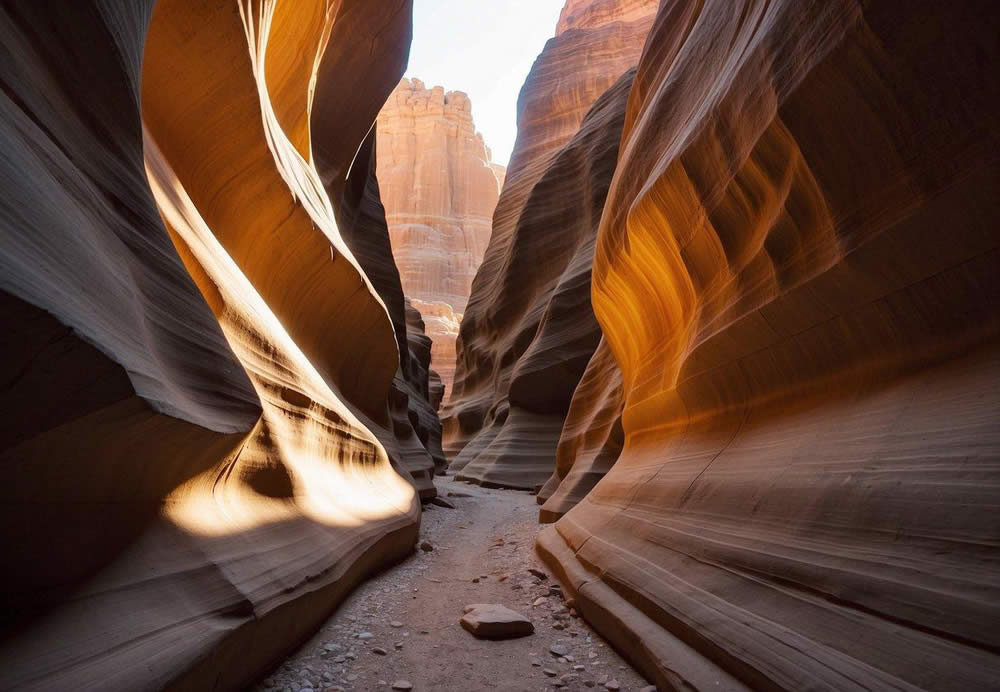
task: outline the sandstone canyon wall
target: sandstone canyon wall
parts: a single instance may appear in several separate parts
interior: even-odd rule
[[[2,494],[4,631],[0,654],[5,686],[29,689],[236,689],[253,680],[306,636],[359,578],[412,551],[420,519],[417,495],[433,493],[433,415],[418,323],[409,318],[390,259],[368,262],[388,247],[369,164],[347,174],[380,106],[403,72],[411,30],[411,2],[253,0],[230,3],[104,0],[65,4],[14,2],[0,7],[0,143],[0,303],[4,315],[1,460],[11,479]]]
[[[565,515],[540,535],[539,549],[567,586],[576,608],[663,689],[996,689],[1000,684],[1000,561],[1000,485],[1000,232],[1000,88],[992,72],[1000,60],[1000,7],[996,3],[668,0],[661,4],[630,93],[619,159],[601,221],[593,268],[593,305],[604,339],[576,392],[563,436],[561,474],[569,483],[576,462],[604,476],[586,496],[568,489],[549,518]],[[621,437],[612,430],[620,406]]]
[[[455,361],[455,341],[471,288],[473,276],[481,262],[490,236],[491,222],[506,169],[491,161],[491,153],[473,123],[471,102],[465,93],[436,87],[429,89],[419,80],[402,79],[377,116],[378,149],[377,170],[393,251],[405,294],[422,316],[432,343],[432,366],[440,377],[447,395],[451,392]]]
[[[445,449],[459,478],[484,484],[531,489],[549,479],[555,465],[556,447],[572,394],[601,336],[589,305],[590,269],[594,238],[615,164],[631,75],[625,75],[637,62],[656,9],[655,1],[601,0],[581,9],[578,2],[566,3],[556,37],[549,41],[530,71],[518,101],[518,134],[504,186],[496,209],[489,247],[474,281],[472,295],[460,330],[454,391],[442,415],[445,431]]]

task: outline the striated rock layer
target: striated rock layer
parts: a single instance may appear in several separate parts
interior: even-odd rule
[[[432,341],[432,363],[447,391],[451,392],[458,324],[467,305],[473,277],[489,241],[491,221],[506,169],[491,161],[491,152],[474,126],[469,97],[461,91],[446,92],[439,86],[428,89],[419,79],[402,79],[377,116],[378,148],[377,169],[393,250],[405,293],[422,314]]]
[[[616,161],[628,94],[635,71],[629,71],[597,101],[585,118],[580,130],[554,160],[546,173],[535,185],[516,233],[527,241],[515,246],[510,265],[534,268],[526,277],[512,271],[508,280],[517,284],[523,303],[525,322],[535,328],[526,346],[509,342],[507,359],[520,352],[511,369],[505,401],[477,435],[451,463],[459,480],[529,489],[545,481],[552,472],[556,448],[573,392],[599,340],[600,331],[590,306],[590,274],[598,225]]]
[[[593,269],[593,304],[608,346],[621,370],[623,449],[617,462],[591,492],[541,535],[538,547],[565,581],[579,611],[634,660],[661,689],[996,689],[1000,683],[1000,515],[995,511],[1000,493],[1000,236],[995,229],[1000,207],[1000,90],[991,70],[1000,60],[1000,8],[994,3],[744,1],[664,1],[644,52],[630,98],[620,158],[602,220]],[[579,398],[604,396],[581,386]]]
[[[476,278],[460,331],[454,391],[442,415],[446,452],[466,480],[519,488],[532,488],[549,478],[554,467],[556,445],[573,391],[600,337],[589,304],[592,245],[615,161],[630,78],[622,77],[637,61],[656,8],[656,1],[643,2],[646,11],[636,14],[634,2],[593,2],[602,9],[598,16],[571,26],[561,21],[561,34],[550,40],[534,64],[519,97],[518,135],[505,184],[496,210],[490,244]],[[565,14],[580,3],[568,2]]]
[[[392,266],[361,266],[378,253],[378,240],[347,244],[351,231],[380,228],[373,179],[365,166],[354,180],[346,173],[382,102],[400,75],[410,41],[411,3],[312,0],[209,3],[109,1],[48,8],[45,3],[17,3],[0,8],[0,79],[5,87],[0,102],[0,307],[4,321],[1,460],[13,480],[2,489],[4,628],[0,657],[5,686],[30,689],[239,689],[303,640],[360,577],[412,551],[419,523],[419,503],[407,469],[432,467],[431,454],[420,443],[434,412],[413,402],[429,392],[425,361],[405,348],[410,336],[401,291],[392,292]],[[339,133],[328,139],[315,126],[315,111],[332,91],[351,109],[324,111],[323,126]],[[413,482],[424,493],[430,477]]]

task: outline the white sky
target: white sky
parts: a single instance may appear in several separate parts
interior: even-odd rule
[[[428,87],[441,85],[446,91],[461,90],[470,95],[476,128],[481,132],[492,151],[494,162],[507,165],[516,136],[516,104],[519,91],[534,60],[554,33],[559,14],[565,0],[414,0],[414,34],[406,76],[420,78]]]

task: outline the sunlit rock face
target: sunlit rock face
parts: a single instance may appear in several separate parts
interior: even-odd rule
[[[568,585],[580,612],[631,657],[661,689],[995,689],[1000,682],[1000,572],[995,545],[1000,534],[1000,405],[998,175],[1000,88],[992,71],[1000,59],[1000,10],[995,3],[829,2],[663,2],[630,94],[621,154],[601,224],[593,269],[593,305],[606,342],[621,371],[623,450],[611,469],[590,493],[543,533],[539,548]]]
[[[391,270],[368,276],[362,265],[375,255],[378,243],[347,243],[351,230],[380,227],[369,165],[353,179],[346,173],[382,102],[403,70],[410,37],[410,2],[304,1],[210,3],[110,1],[50,7],[45,3],[18,3],[0,8],[0,74],[7,94],[0,102],[0,304],[4,322],[1,460],[15,480],[1,490],[4,617],[8,633],[0,647],[4,686],[31,689],[238,689],[263,672],[321,622],[339,598],[367,573],[409,553],[416,538],[423,479],[411,477],[417,448],[428,473],[434,462],[421,438],[427,402],[412,415],[414,399],[429,393],[425,361],[410,354],[403,294],[391,292]],[[329,90],[349,93],[323,112],[322,126],[339,133],[332,144],[315,123]]]
[[[387,449],[391,458],[398,461],[409,474],[422,497],[429,498],[436,494],[432,481],[435,471],[444,469],[445,461],[441,448],[441,425],[435,409],[431,407],[429,391],[429,349],[425,356],[421,338],[426,339],[422,324],[413,320],[408,313],[414,310],[404,298],[398,272],[393,262],[389,235],[374,168],[375,133],[371,132],[359,151],[344,183],[328,185],[342,236],[385,305],[392,322],[400,356],[399,369],[393,379],[389,401],[391,425],[376,425],[372,428]],[[418,353],[410,350],[415,339]]]
[[[490,151],[473,123],[471,102],[465,92],[444,90],[440,85],[429,89],[418,79],[402,79],[377,116],[378,143],[377,170],[394,252],[404,291],[423,316],[432,344],[432,363],[447,391],[451,392],[458,327],[470,293],[472,281],[489,241],[491,221],[504,175],[505,167],[492,163]]]
[[[599,16],[569,27],[566,17],[584,12],[580,2],[568,2],[558,35],[549,41],[533,66],[519,96],[518,134],[504,187],[496,209],[490,243],[476,278],[460,331],[454,390],[442,414],[445,450],[466,479],[525,489],[545,482],[553,472],[557,439],[574,389],[600,337],[589,304],[589,274],[592,243],[617,154],[627,84],[615,83],[637,63],[658,3],[644,2],[645,11],[636,15],[634,2],[617,3],[593,2],[602,8]],[[606,91],[610,94],[599,109],[595,103]],[[539,329],[550,318],[554,328]],[[590,122],[581,128],[589,111]]]

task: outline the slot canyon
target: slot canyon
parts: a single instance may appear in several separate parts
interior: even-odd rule
[[[1,690],[505,691],[604,690],[1000,690],[1000,82],[1000,2],[989,0],[552,0],[552,23],[523,19],[509,46],[444,29],[446,12],[538,12],[541,0],[0,0],[0,384]],[[469,44],[518,80],[509,157],[483,125],[494,115],[483,92],[418,73],[410,50],[426,39],[450,64],[470,61]],[[545,34],[517,73],[514,44]]]

